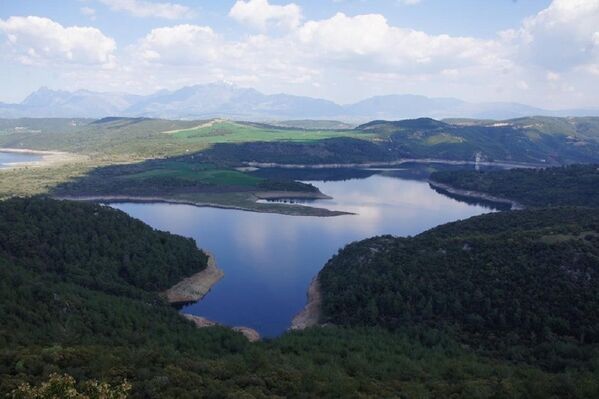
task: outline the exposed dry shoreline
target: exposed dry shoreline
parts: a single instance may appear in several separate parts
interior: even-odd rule
[[[261,199],[269,200],[284,199],[331,199],[333,198],[320,192],[298,192],[276,191],[270,191],[266,192],[257,192],[253,194],[256,198]]]
[[[442,191],[445,191],[451,194],[482,200],[503,204],[507,204],[511,206],[511,210],[520,210],[525,209],[525,206],[516,201],[505,198],[493,196],[482,192],[467,190],[458,189],[448,185],[430,180],[427,180],[432,187]]]
[[[184,279],[161,294],[170,304],[178,304],[199,301],[207,294],[214,285],[224,277],[224,272],[217,267],[213,254],[207,253],[208,257],[207,267],[203,270],[191,276]],[[220,324],[203,317],[189,314],[181,313],[182,316],[191,321],[199,328],[203,328],[218,325]],[[247,327],[230,327],[235,331],[237,331],[244,335],[250,342],[255,342],[261,339],[260,335],[257,331]]]
[[[197,328],[203,328],[221,325],[218,323],[200,316],[197,316],[189,314],[182,314],[185,318],[191,321],[195,324]],[[232,330],[239,332],[245,336],[250,342],[258,342],[261,338],[260,334],[255,330],[248,327],[231,327]]]
[[[121,202],[146,203],[161,203],[187,205],[199,207],[207,207],[223,209],[229,209],[261,213],[274,213],[295,216],[307,216],[328,217],[344,215],[351,215],[351,213],[326,209],[305,206],[287,205],[283,209],[281,206],[274,208],[265,207],[261,208],[255,208],[209,202],[196,201],[155,196],[138,196],[116,195],[97,195],[95,196],[55,196],[54,199],[65,200],[116,203]],[[321,193],[317,196],[316,194],[312,193],[308,196],[301,192],[262,192],[260,193],[251,194],[255,200],[264,199],[305,199],[309,198],[318,199],[328,199],[329,197]]]
[[[307,294],[307,303],[305,306],[292,320],[290,330],[301,330],[318,325],[320,320],[321,314],[322,293],[318,276],[316,276],[310,283]]]
[[[70,163],[86,159],[88,158],[84,155],[58,151],[47,151],[26,149],[4,148],[0,148],[0,152],[26,154],[41,155],[42,159],[38,161],[24,162],[18,162],[10,165],[3,169],[7,170],[26,167],[45,167],[54,166],[59,164]]]
[[[414,159],[406,158],[394,161],[382,162],[352,163],[313,164],[289,164],[273,163],[251,162],[243,162],[247,167],[254,168],[272,168],[295,169],[331,169],[354,168],[369,168],[376,167],[399,166],[408,163],[419,163],[426,164],[433,163],[453,165],[469,165],[492,166],[499,166],[517,168],[533,168],[546,167],[551,165],[506,161],[481,161],[477,162],[473,161],[426,158]]]
[[[195,302],[201,300],[220,279],[224,278],[224,272],[216,266],[215,258],[207,252],[208,258],[207,267],[201,271],[193,275],[182,280],[172,287],[162,293],[166,300],[172,304]]]

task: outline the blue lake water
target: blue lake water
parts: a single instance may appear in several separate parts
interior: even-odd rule
[[[220,268],[224,270],[225,276],[202,301],[184,307],[181,311],[202,316],[229,326],[246,326],[256,329],[264,336],[276,336],[288,328],[293,317],[305,305],[307,288],[311,280],[337,251],[350,242],[377,235],[388,234],[404,236],[417,234],[437,225],[493,211],[490,207],[463,203],[433,191],[426,182],[378,175],[374,175],[366,178],[341,181],[312,181],[321,191],[335,199],[314,201],[311,205],[357,213],[352,215],[323,218],[279,215],[210,208],[201,208],[184,205],[121,203],[112,205],[158,229],[194,238],[199,246],[213,253]]]
[[[42,156],[40,155],[24,153],[0,152],[0,168],[4,168],[9,167],[14,163],[32,162],[41,160]]]

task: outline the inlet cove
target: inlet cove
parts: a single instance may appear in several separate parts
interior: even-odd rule
[[[305,305],[308,286],[329,258],[348,243],[377,235],[390,234],[401,236],[415,235],[437,225],[493,211],[496,207],[491,204],[480,205],[454,200],[433,190],[425,180],[408,178],[413,169],[377,171],[354,171],[353,175],[371,175],[359,178],[355,177],[333,181],[307,181],[332,198],[327,200],[315,200],[294,205],[326,208],[348,213],[340,216],[326,217],[295,216],[160,203],[112,203],[113,207],[119,209],[157,229],[193,238],[199,247],[213,254],[219,268],[224,271],[224,276],[202,300],[181,307],[181,312],[198,316],[229,326],[245,326],[256,330],[264,337],[275,337],[288,329],[293,318]],[[289,203],[298,201],[280,200]]]

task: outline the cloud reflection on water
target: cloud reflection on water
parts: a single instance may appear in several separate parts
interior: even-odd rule
[[[375,175],[365,179],[330,182],[311,182],[335,199],[317,201],[308,205],[353,212],[358,214],[326,218],[289,216],[209,208],[200,208],[184,205],[154,204],[114,204],[119,208],[159,229],[195,238],[199,246],[214,253],[218,264],[225,272],[225,276],[202,301],[187,307],[185,311],[201,315],[229,325],[248,325],[269,336],[281,333],[288,325],[294,313],[301,309],[305,301],[305,291],[311,279],[337,250],[352,241],[383,234],[413,235],[440,224],[491,211],[486,207],[459,202],[435,192],[424,182]]]

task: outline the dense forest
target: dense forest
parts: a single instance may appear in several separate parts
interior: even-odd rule
[[[599,211],[580,208],[555,208],[490,214],[438,227],[414,237],[400,238],[385,236],[369,239],[349,245],[330,261],[319,274],[323,295],[323,321],[346,326],[385,326],[391,329],[414,326],[442,329],[469,347],[512,361],[524,361],[552,371],[562,371],[570,368],[595,369],[599,356]]]
[[[565,308],[588,313],[588,322],[581,322],[575,313],[566,317],[559,306],[549,308],[561,320],[547,321],[547,310],[531,321],[533,327],[548,322],[551,333],[560,338],[572,335],[571,341],[554,354],[556,359],[569,360],[560,367],[523,357],[516,359],[478,348],[474,343],[490,340],[485,318],[464,329],[473,345],[465,346],[461,335],[439,323],[420,323],[416,296],[412,310],[405,311],[411,321],[398,325],[386,312],[387,290],[372,295],[378,314],[373,318],[368,300],[365,311],[353,301],[330,302],[337,293],[325,274],[336,269],[329,264],[321,278],[333,296],[327,296],[327,318],[346,317],[345,308],[340,306],[338,316],[331,311],[331,303],[346,303],[357,311],[343,325],[315,328],[286,334],[274,340],[251,344],[241,335],[220,326],[198,330],[161,299],[158,292],[176,280],[204,267],[207,258],[190,240],[158,232],[116,210],[101,206],[40,198],[8,200],[0,203],[0,396],[10,392],[26,382],[36,386],[46,381],[85,391],[97,381],[130,390],[130,396],[155,398],[378,397],[466,398],[551,397],[590,398],[599,395],[597,368],[592,366],[593,344],[597,339],[596,320],[596,299],[584,289],[563,301]],[[442,227],[413,240],[438,240],[449,257],[459,253],[475,255],[484,242],[518,227],[523,237],[533,237],[542,230],[539,246],[555,247],[555,254],[565,247],[564,263],[575,250],[576,262],[567,264],[567,277],[553,296],[571,294],[570,286],[594,288],[597,263],[588,263],[596,248],[597,214],[580,211],[569,217],[547,213],[503,222],[482,218]],[[358,296],[384,281],[360,268],[359,281],[350,266],[336,278],[353,277],[344,291]],[[470,290],[484,308],[487,299],[507,298],[482,287],[480,293]],[[404,270],[414,287],[426,289],[426,280]],[[432,302],[432,311],[441,320],[456,316],[452,313],[439,313],[437,302]],[[478,313],[469,300],[460,296],[464,312]],[[490,302],[491,315],[506,308],[502,303]],[[429,285],[439,289],[444,274],[439,272]],[[25,397],[36,389],[22,387],[14,397]],[[521,317],[530,316],[530,304],[521,302]],[[546,282],[537,274],[528,270],[524,277],[536,277],[539,284]],[[533,338],[523,334],[517,341],[527,346]],[[470,266],[467,282],[477,275]],[[509,327],[514,315],[505,315]],[[342,253],[351,254],[357,243]],[[445,290],[448,297],[456,294],[453,290]],[[365,254],[372,256],[376,251],[368,249]],[[543,304],[554,305],[548,298]],[[540,334],[538,342],[548,337]]]
[[[537,169],[515,169],[500,171],[439,171],[431,175],[431,180],[440,183],[459,189],[479,192],[513,200],[530,207],[574,206],[599,207],[599,165],[570,165],[569,166]]]

